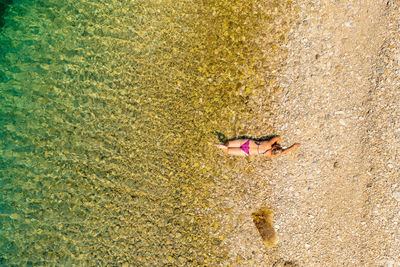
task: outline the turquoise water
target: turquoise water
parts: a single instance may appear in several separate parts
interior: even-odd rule
[[[264,64],[269,58],[261,49],[273,48],[282,37],[280,32],[263,32],[262,26],[281,14],[275,9],[286,7],[272,2],[267,5],[276,15],[264,14],[265,5],[255,1],[139,1],[107,0],[99,2],[86,0],[58,1],[14,1],[4,15],[5,24],[0,35],[0,265],[105,264],[153,265],[157,264],[188,265],[225,263],[230,254],[221,242],[229,236],[229,226],[225,231],[216,217],[218,200],[211,199],[217,179],[230,183],[231,177],[221,175],[221,155],[210,147],[217,139],[213,132],[222,132],[230,137],[243,132],[246,126],[231,122],[250,117],[247,104],[254,89],[271,83],[267,78],[256,73],[271,67]],[[272,36],[269,44],[255,42],[259,35]]]

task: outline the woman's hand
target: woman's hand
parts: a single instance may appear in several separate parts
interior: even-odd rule
[[[300,146],[300,143],[296,143],[291,146],[287,148],[282,150],[282,154],[284,154]]]

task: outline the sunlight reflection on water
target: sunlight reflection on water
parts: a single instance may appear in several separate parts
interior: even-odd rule
[[[290,6],[288,2],[277,4],[272,1],[205,1],[198,3],[191,1],[75,1],[15,3],[9,9],[1,36],[0,75],[1,150],[0,165],[0,264],[120,264],[143,265],[151,263],[170,264],[214,265],[225,261],[228,254],[223,242],[229,234],[229,225],[223,225],[217,215],[221,200],[213,199],[216,178],[228,182],[232,179],[220,172],[220,155],[210,149],[210,144],[217,141],[214,131],[237,134],[231,130],[243,127],[234,124],[250,116],[247,107],[249,99],[257,88],[270,86],[270,79],[258,73],[272,67],[265,65],[277,44],[282,41],[284,32],[263,27],[272,22]],[[271,42],[259,43],[260,37]]]

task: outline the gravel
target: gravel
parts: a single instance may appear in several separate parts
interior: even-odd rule
[[[400,10],[398,1],[357,0],[341,1],[313,1],[299,0],[296,4],[299,11],[299,17],[292,27],[287,45],[288,57],[282,72],[278,79],[282,90],[274,96],[277,103],[274,112],[272,127],[281,136],[283,145],[300,141],[302,145],[298,150],[266,162],[263,169],[259,170],[253,181],[248,181],[247,195],[243,196],[243,211],[269,205],[275,213],[274,221],[277,225],[278,247],[271,249],[264,248],[250,218],[245,219],[231,248],[231,254],[240,256],[242,266],[270,266],[283,261],[304,266],[400,266],[400,229],[397,224],[400,220],[399,210],[400,190],[391,186],[399,182],[400,126]]]

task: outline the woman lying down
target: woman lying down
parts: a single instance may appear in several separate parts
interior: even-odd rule
[[[291,146],[287,148],[283,148],[280,144],[280,136],[276,136],[271,139],[266,141],[260,141],[249,139],[236,139],[228,141],[223,144],[214,144],[214,146],[218,147],[225,153],[230,155],[239,156],[261,156],[272,157],[280,154],[284,154],[300,146],[300,144],[296,143]]]

